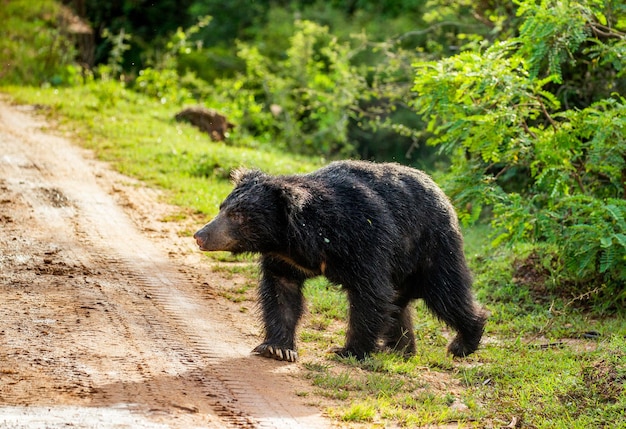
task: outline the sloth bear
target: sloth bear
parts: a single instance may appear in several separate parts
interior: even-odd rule
[[[302,289],[306,279],[321,275],[346,290],[349,302],[349,324],[344,347],[335,349],[335,353],[360,359],[383,346],[409,355],[415,353],[415,340],[411,318],[411,300],[422,298],[431,312],[457,332],[447,350],[455,356],[462,357],[476,351],[482,336],[487,314],[475,301],[471,291],[471,277],[463,252],[463,240],[454,209],[440,188],[424,172],[394,163],[373,163],[361,161],[338,161],[309,174],[272,176],[259,171],[235,170],[232,176],[235,188],[221,205],[218,215],[193,235],[200,249],[206,251],[254,252],[260,254],[261,275],[259,297],[266,338],[253,352],[274,359],[292,361],[297,359],[295,332],[304,308]]]

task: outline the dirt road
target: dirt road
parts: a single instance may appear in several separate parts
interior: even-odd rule
[[[307,428],[330,427],[319,411],[296,394],[309,388],[298,377],[298,366],[250,356],[249,351],[259,340],[259,328],[252,315],[239,312],[212,291],[213,286],[225,281],[212,271],[189,237],[178,237],[176,226],[160,221],[172,208],[158,202],[157,193],[113,172],[68,141],[45,131],[45,124],[24,107],[9,106],[6,100],[0,102],[0,428],[162,428],[166,427]]]

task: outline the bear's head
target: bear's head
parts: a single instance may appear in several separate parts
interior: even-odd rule
[[[309,192],[290,180],[288,176],[280,177],[271,176],[256,170],[239,169],[234,171],[231,176],[235,187],[222,203],[218,215],[193,235],[201,251],[229,251],[235,253],[253,252],[260,253],[279,251],[286,240],[288,227],[297,213],[301,212],[309,197]]]

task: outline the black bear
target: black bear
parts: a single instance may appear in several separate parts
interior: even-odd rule
[[[345,345],[333,351],[342,356],[354,355],[359,360],[382,345],[409,355],[415,352],[415,340],[411,318],[410,301],[422,298],[432,312],[458,333],[447,349],[455,356],[466,356],[476,350],[482,336],[487,314],[474,300],[471,290],[471,278],[463,252],[463,240],[454,209],[440,188],[424,172],[394,163],[373,163],[361,161],[338,161],[309,174],[273,176],[258,171],[240,170],[233,172],[234,189],[221,205],[218,215],[193,235],[200,249],[206,251],[256,252],[261,254],[259,295],[265,331],[265,341],[254,349],[255,353],[280,360],[293,361],[297,359],[295,331],[304,309],[302,289],[306,278],[323,275],[346,291],[349,299],[349,323]]]

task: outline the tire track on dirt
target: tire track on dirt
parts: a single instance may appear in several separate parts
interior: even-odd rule
[[[86,403],[106,408],[126,404],[128,409],[145,413],[148,417],[163,421],[172,414],[172,407],[185,413],[215,415],[209,404],[187,405],[177,390],[202,399],[202,389],[194,382],[183,378],[177,383],[158,374],[164,372],[182,377],[190,369],[183,352],[188,345],[179,341],[175,332],[167,329],[167,320],[158,320],[161,314],[141,299],[141,292],[133,283],[133,274],[123,261],[107,260],[105,235],[97,246],[85,239],[87,229],[83,228],[82,195],[69,188],[66,195],[61,189],[67,187],[55,180],[58,165],[48,162],[43,164],[33,160],[29,154],[21,155],[3,139],[4,157],[0,169],[6,179],[3,186],[4,202],[17,201],[18,210],[11,212],[9,234],[24,241],[14,259],[23,262],[16,267],[6,286],[25,286],[12,292],[18,295],[14,313],[3,319],[16,326],[5,345],[13,349],[16,360],[26,360],[25,368],[2,370],[15,378],[13,385],[24,385],[21,389],[2,389],[2,401],[9,404]],[[28,228],[20,229],[18,219],[22,211],[28,212]],[[206,419],[180,419],[191,423],[209,423],[222,420],[213,417]],[[53,248],[42,253],[37,250],[39,243]],[[51,204],[50,194],[66,204]],[[42,320],[47,322],[46,332],[38,328]],[[68,316],[71,312],[76,316],[74,324]],[[57,394],[43,393],[42,389],[50,389]],[[165,344],[161,344],[168,334],[172,338]],[[97,195],[97,189],[89,189],[91,195]],[[92,359],[82,359],[83,353]],[[32,295],[36,301],[25,298]],[[76,277],[83,274],[82,282]]]
[[[274,371],[280,364],[249,356],[249,347],[233,338],[231,327],[219,321],[206,319],[206,303],[190,288],[186,285],[186,281],[170,263],[158,254],[149,243],[134,236],[122,216],[112,216],[112,210],[107,210],[107,219],[98,219],[99,231],[106,231],[106,235],[94,241],[113,243],[106,252],[116,251],[120,258],[120,265],[128,267],[120,271],[126,272],[132,284],[136,286],[165,313],[164,319],[173,321],[177,326],[176,332],[165,332],[166,327],[159,323],[159,319],[155,317],[148,320],[159,333],[154,336],[175,349],[180,345],[169,343],[172,338],[184,338],[188,339],[186,362],[197,362],[189,368],[201,382],[203,391],[220,417],[237,427],[316,427],[300,424],[296,412],[304,415],[311,411],[295,403],[285,405],[273,399],[284,397],[284,393],[292,390],[288,384],[280,383]],[[100,209],[99,205],[93,205],[92,210]],[[92,225],[88,230],[95,231],[96,226]],[[270,395],[271,391],[279,395]],[[90,220],[96,217],[87,216]]]
[[[133,427],[152,427],[150,421],[172,427],[302,428],[329,427],[316,408],[302,404],[294,394],[287,365],[250,356],[248,343],[228,321],[220,320],[220,302],[207,300],[155,243],[142,236],[127,215],[99,185],[94,172],[94,162],[85,162],[83,153],[62,139],[39,132],[40,123],[0,103],[0,223],[8,236],[0,241],[4,253],[0,259],[0,307],[8,327],[0,335],[0,428],[2,424],[3,408],[28,405],[31,415],[35,405],[68,405],[68,415],[76,411],[73,406],[87,406],[94,410],[126,410],[145,419]],[[25,410],[4,408],[8,415],[27,416]],[[13,370],[7,365],[19,362]],[[48,387],[53,393],[42,393]]]

